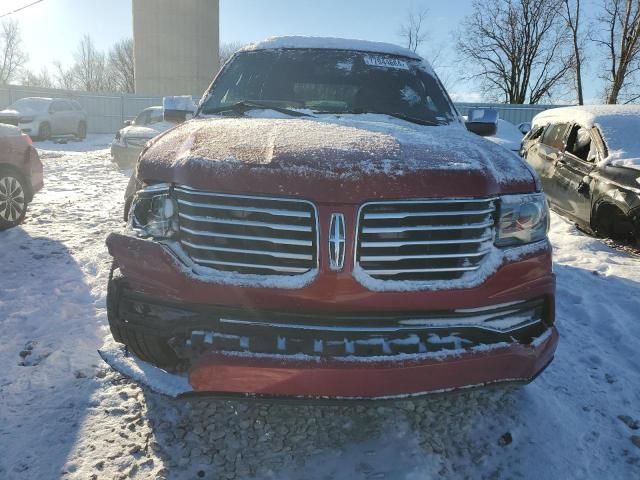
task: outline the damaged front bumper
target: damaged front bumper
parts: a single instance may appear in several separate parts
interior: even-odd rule
[[[171,339],[171,345],[179,356],[189,361],[188,379],[194,392],[224,394],[249,394],[258,396],[368,399],[399,398],[505,381],[528,382],[537,376],[552,360],[558,340],[558,333],[552,325],[554,315],[552,297],[545,296],[476,308],[400,313],[297,313],[213,305],[189,304],[159,300],[140,293],[130,287],[125,276],[112,280],[108,304],[111,321],[131,329]]]

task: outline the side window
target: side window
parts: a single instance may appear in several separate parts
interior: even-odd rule
[[[568,138],[566,151],[578,158],[586,162],[591,158],[593,159],[593,154],[590,158],[590,154],[592,147],[592,143],[590,133],[587,129],[575,124],[571,130]]]
[[[524,141],[530,141],[538,139],[542,134],[544,131],[544,127],[538,127],[536,128],[534,127],[527,133],[523,140]]]
[[[61,111],[60,104],[60,102],[56,101],[54,102],[52,102],[49,108],[50,113],[56,113]]]
[[[135,118],[134,123],[136,125],[145,125],[148,123],[148,119],[149,113],[147,110],[144,110]]]
[[[153,124],[158,123],[163,121],[163,110],[159,110],[155,109],[157,110],[150,110],[149,115],[148,124]]]
[[[562,149],[563,145],[564,137],[567,127],[567,123],[562,123],[558,124],[552,124],[548,125],[543,135],[542,139],[542,143],[553,148]]]
[[[63,111],[61,112],[70,111],[73,109],[70,103],[66,101],[63,100],[58,102],[58,111]]]

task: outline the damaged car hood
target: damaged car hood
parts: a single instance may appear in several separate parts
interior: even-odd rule
[[[141,157],[137,169],[137,178],[142,181],[162,181],[183,184],[206,190],[233,193],[300,195],[325,202],[358,202],[365,199],[454,196],[483,196],[504,193],[532,192],[536,187],[535,176],[524,162],[506,150],[466,131],[461,125],[431,127],[412,124],[383,115],[355,115],[294,118],[205,118],[187,122],[157,137]]]

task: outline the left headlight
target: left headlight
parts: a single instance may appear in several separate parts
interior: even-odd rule
[[[129,213],[129,228],[139,236],[144,237],[150,237],[154,239],[167,239],[175,237],[179,230],[177,201],[173,197],[171,185],[167,184],[157,184],[143,188],[137,192],[131,206]]]
[[[549,228],[549,213],[545,196],[541,193],[521,195],[505,195],[500,198],[499,219],[495,246],[503,247],[521,245],[535,242],[545,239]]]

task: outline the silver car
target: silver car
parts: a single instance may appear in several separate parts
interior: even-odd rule
[[[87,115],[78,102],[69,99],[57,98],[27,97],[16,101],[5,110],[0,111],[0,123],[5,123],[17,126],[25,133],[37,140],[47,140],[52,137],[73,135],[79,139],[85,139],[87,132]]]
[[[123,168],[128,168],[133,166],[142,150],[148,141],[164,131],[175,126],[175,123],[165,120],[163,107],[159,106],[155,106],[146,109],[139,113],[135,120],[125,122],[125,126],[117,132],[111,146],[111,154],[114,162]]]

